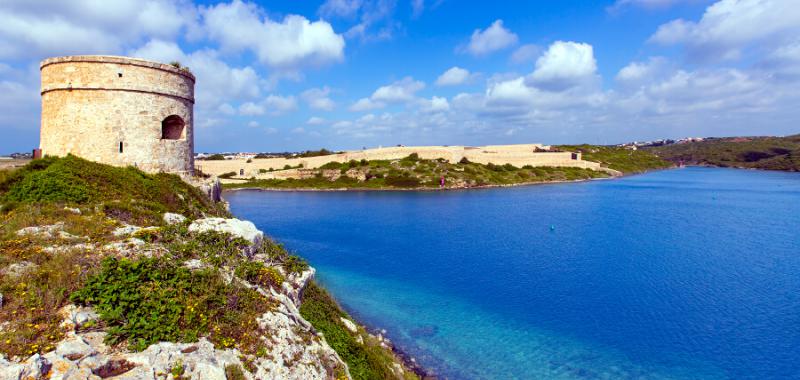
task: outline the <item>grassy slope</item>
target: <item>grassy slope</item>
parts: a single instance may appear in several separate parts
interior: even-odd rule
[[[687,164],[693,164],[773,170],[792,171],[800,171],[800,135],[783,137],[743,137],[708,139],[703,141],[680,144],[675,144],[658,147],[646,148],[646,150],[675,163],[683,162]]]
[[[620,171],[626,174],[632,174],[645,172],[651,170],[669,168],[672,164],[656,156],[649,152],[638,150],[634,151],[618,147],[610,146],[601,146],[584,144],[582,145],[568,145],[556,146],[563,151],[583,152],[583,160],[598,162],[609,168]]]
[[[249,187],[297,189],[295,188],[322,189],[355,188],[360,189],[386,189],[397,188],[414,189],[439,188],[441,176],[446,178],[445,187],[456,188],[495,185],[508,185],[526,183],[577,180],[607,177],[606,173],[586,169],[563,167],[528,167],[519,168],[509,165],[486,165],[474,163],[463,163],[451,164],[441,160],[423,160],[410,156],[400,160],[353,161],[341,164],[333,162],[327,164],[317,171],[317,177],[298,180],[294,179],[284,180],[252,180],[235,184],[225,184],[227,188]],[[335,181],[331,181],[321,175],[322,170],[338,170],[343,176]],[[345,176],[344,173],[351,169],[359,171],[368,178],[364,182]]]
[[[101,327],[108,329],[109,344],[125,342],[133,349],[142,349],[151,343],[164,340],[194,341],[203,335],[220,347],[236,347],[246,354],[260,356],[262,343],[257,340],[255,318],[271,307],[272,303],[252,290],[233,283],[226,284],[215,270],[189,271],[180,264],[189,259],[200,259],[213,267],[228,266],[241,278],[254,284],[279,287],[283,279],[280,273],[259,263],[245,260],[240,253],[243,241],[218,233],[190,234],[187,223],[165,227],[161,217],[164,211],[180,213],[191,219],[207,216],[231,216],[221,206],[210,202],[199,191],[173,175],[149,175],[133,168],[117,168],[72,157],[37,160],[16,171],[0,171],[0,273],[15,265],[33,265],[22,280],[8,275],[0,276],[0,292],[5,297],[0,319],[12,324],[0,334],[0,353],[23,356],[52,350],[65,332],[58,327],[61,320],[56,311],[71,302],[94,305],[101,317]],[[352,346],[339,344],[341,340],[354,341],[356,333],[332,330],[330,321],[313,317],[311,322],[317,329],[331,335],[331,344],[356,372],[353,377],[360,379],[372,378],[368,374],[382,373],[397,360],[392,353],[373,344]],[[100,245],[124,240],[111,232],[123,223],[159,227],[137,233],[137,237],[166,249],[161,255],[153,258],[121,258],[89,248],[74,247],[56,252],[44,251],[44,247],[84,242]],[[307,264],[268,239],[261,249],[273,263],[290,272],[302,271]],[[66,233],[87,238],[68,242],[57,236],[18,236],[15,232],[24,227],[50,225],[61,222]],[[346,315],[322,289],[313,284],[306,310],[321,309],[330,315]],[[81,209],[80,215],[68,210],[65,206]]]

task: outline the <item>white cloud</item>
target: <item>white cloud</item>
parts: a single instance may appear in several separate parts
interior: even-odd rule
[[[473,33],[466,49],[470,54],[477,56],[483,56],[499,50],[505,49],[518,43],[518,36],[503,26],[503,21],[498,19],[490,26],[484,30],[476,29]]]
[[[557,91],[572,87],[594,77],[597,69],[597,65],[593,53],[593,48],[590,44],[571,42],[555,41],[548,49],[536,62],[536,69],[530,77],[531,83],[539,87]]]
[[[328,111],[332,111],[335,107],[335,103],[329,96],[331,89],[326,86],[325,87],[308,89],[301,94],[301,98],[313,109]]]
[[[218,42],[224,51],[252,51],[262,63],[275,67],[288,68],[300,65],[319,65],[342,60],[345,43],[343,36],[335,33],[330,24],[322,20],[313,22],[300,15],[288,15],[281,21],[274,21],[266,17],[262,17],[263,13],[257,5],[235,0],[231,3],[222,3],[201,10],[205,32],[213,40]]]
[[[455,66],[446,71],[438,77],[435,83],[438,86],[451,86],[463,84],[467,82],[470,78],[470,73],[468,70]]]
[[[526,44],[521,46],[515,50],[511,57],[511,62],[517,64],[522,64],[535,62],[535,61],[540,54],[542,49],[538,45],[532,44]]]
[[[323,125],[327,123],[327,119],[326,121],[324,118],[313,116],[307,120],[306,124],[311,125],[315,125],[315,126],[319,125]]]
[[[243,115],[249,116],[262,115],[266,112],[266,107],[262,104],[258,104],[251,102],[247,102],[240,105],[239,109],[239,113]]]
[[[415,80],[411,77],[406,77],[401,80],[393,83],[389,85],[381,86],[372,94],[371,99],[376,102],[397,103],[410,101],[414,99],[415,93],[421,90],[425,87],[425,83],[420,81]]]
[[[684,44],[691,59],[698,61],[738,60],[747,48],[764,48],[771,49],[795,40],[800,33],[800,11],[795,0],[721,0],[707,8],[700,21],[696,22],[678,19],[662,25],[650,39],[651,42],[667,45]]]
[[[422,99],[420,107],[421,111],[428,113],[432,113],[448,111],[450,108],[449,102],[446,98],[434,96],[430,99]]]
[[[260,123],[256,121],[249,121],[247,125],[252,128],[256,128],[260,126]]]
[[[270,95],[265,99],[264,103],[272,114],[281,114],[286,112],[293,111],[297,109],[297,102],[295,96],[288,96]]]
[[[163,62],[178,61],[188,67],[197,78],[196,89],[197,107],[206,110],[219,107],[222,103],[237,100],[248,100],[257,98],[260,94],[259,84],[261,79],[254,69],[248,66],[242,67],[231,67],[220,58],[218,52],[211,50],[202,50],[188,54],[184,53],[176,43],[159,40],[151,40],[140,48],[129,52],[131,56]]]
[[[30,58],[39,59],[49,56],[76,54],[118,54],[131,45],[139,43],[148,38],[173,38],[195,19],[194,7],[185,3],[166,0],[122,0],[111,2],[80,0],[65,2],[52,2],[12,0],[0,3],[0,17],[3,21],[0,25],[0,58],[8,58],[16,60]],[[171,22],[161,22],[166,19]]]
[[[662,57],[651,57],[645,62],[632,62],[620,70],[616,76],[616,81],[624,85],[634,85],[646,82],[651,82],[655,80],[669,67],[666,59]]]
[[[355,112],[359,112],[377,109],[383,108],[387,105],[381,102],[376,102],[368,98],[361,98],[350,106],[348,110]]]

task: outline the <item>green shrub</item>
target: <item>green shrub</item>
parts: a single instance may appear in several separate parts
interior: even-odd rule
[[[385,183],[390,186],[407,188],[416,187],[420,186],[420,179],[406,175],[390,175],[385,177]]]
[[[221,154],[213,154],[213,155],[206,157],[205,160],[225,160],[226,158]]]
[[[236,275],[252,283],[265,287],[270,287],[280,289],[285,279],[278,271],[271,267],[266,267],[262,262],[248,261],[238,266],[235,272]]]
[[[71,293],[70,300],[78,304],[94,306],[102,321],[109,327],[106,342],[112,345],[126,340],[130,348],[138,352],[159,341],[194,342],[201,336],[209,336],[213,343],[225,348],[233,347],[236,342],[245,341],[255,325],[255,319],[271,307],[270,302],[254,291],[232,283],[226,284],[215,267],[192,271],[167,258],[142,258],[134,260],[110,257],[103,259],[100,272],[90,277],[83,288]],[[247,351],[253,351],[257,345],[242,346]]]
[[[158,341],[193,342],[208,331],[208,316],[211,311],[224,306],[224,294],[220,291],[226,286],[215,269],[192,272],[167,260],[147,259],[136,260],[108,258],[103,260],[101,272],[88,280],[85,287],[73,293],[70,298],[73,302],[94,306],[103,321],[110,327],[106,339],[107,343],[114,344],[127,339],[132,349],[139,351]]]
[[[396,377],[390,369],[394,360],[375,342],[365,340],[363,345],[358,343],[355,337],[344,325],[341,321],[341,317],[350,318],[338,306],[329,293],[312,281],[304,291],[300,312],[303,317],[307,320],[318,330],[322,332],[327,342],[348,365],[350,373],[354,379],[360,380],[365,379],[392,379]]]
[[[268,170],[266,169],[261,168],[260,170],[259,168],[259,174],[263,174],[268,172]]]
[[[199,217],[203,215],[228,215],[221,206],[213,203],[199,190],[187,184],[178,176],[167,174],[149,175],[133,167],[122,168],[91,162],[71,155],[63,158],[49,157],[32,161],[27,165],[10,173],[0,184],[0,203],[13,202],[24,204],[38,203],[107,204],[109,209],[116,208],[123,209],[121,213],[133,213],[147,217],[149,222],[157,225],[162,222],[158,213],[169,212],[179,213],[191,217]]]
[[[237,173],[233,171],[229,172],[228,172],[218,175],[218,178],[221,178],[226,179],[231,178],[237,175]]]

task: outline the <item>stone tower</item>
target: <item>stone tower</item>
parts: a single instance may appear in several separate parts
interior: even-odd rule
[[[193,113],[195,77],[187,70],[164,64],[126,57],[104,56],[66,56],[46,59],[40,63],[42,100],[41,143],[42,155],[61,156],[71,154],[90,160],[118,166],[134,166],[151,173],[164,172],[185,175],[193,173]]]

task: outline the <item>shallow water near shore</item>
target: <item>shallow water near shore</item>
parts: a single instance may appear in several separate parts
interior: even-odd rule
[[[800,231],[800,174],[707,168],[685,168],[605,181],[463,191],[425,192],[284,192],[238,191],[224,194],[236,216],[254,221],[257,226],[309,260],[318,270],[318,278],[361,323],[383,329],[395,344],[442,377],[456,379],[607,378],[703,378],[776,379],[800,377]]]

